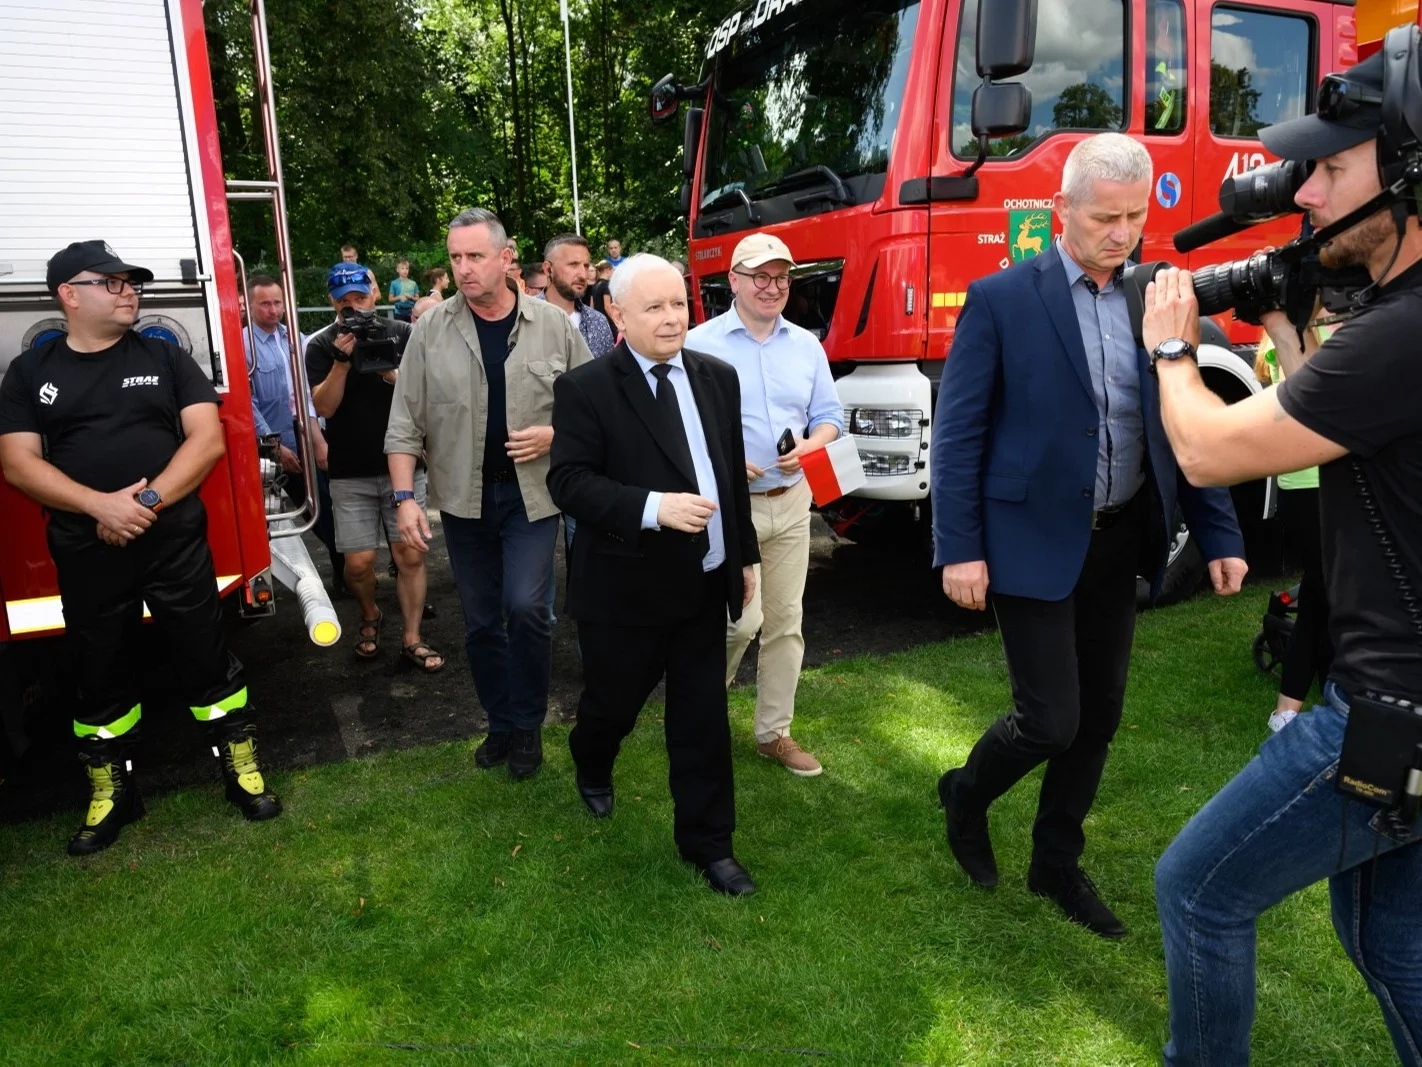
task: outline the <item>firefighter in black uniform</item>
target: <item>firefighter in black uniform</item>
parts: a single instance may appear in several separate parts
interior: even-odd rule
[[[0,464],[7,482],[48,509],[47,541],[57,569],[66,627],[81,689],[74,730],[93,793],[85,821],[67,847],[72,855],[93,853],[111,845],[124,825],[143,816],[143,804],[132,775],[131,754],[141,713],[135,664],[145,601],[159,629],[195,717],[205,725],[222,768],[227,798],[252,820],[280,815],[280,800],[267,790],[259,768],[242,664],[227,650],[212,558],[206,539],[206,512],[196,492],[225,449],[216,393],[191,357],[176,346],[133,332],[141,290],[153,273],[125,263],[101,240],[73,243],[48,261],[47,284],[69,323],[66,335],[22,354],[10,366],[0,386]]]

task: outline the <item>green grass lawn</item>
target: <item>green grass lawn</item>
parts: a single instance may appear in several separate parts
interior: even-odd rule
[[[1265,735],[1273,688],[1248,658],[1265,595],[1257,586],[1232,602],[1208,597],[1141,617],[1124,721],[1089,828],[1085,864],[1132,931],[1124,943],[1106,943],[1069,924],[1024,888],[1036,776],[993,808],[993,830],[1004,883],[992,894],[972,888],[948,856],[934,783],[1008,704],[1007,679],[995,633],[808,671],[802,679],[795,736],[828,767],[822,778],[801,781],[753,754],[750,690],[732,693],[739,817],[736,849],[762,890],[743,902],[714,896],[675,855],[658,709],[649,709],[618,763],[618,814],[607,824],[587,819],[574,790],[564,728],[545,731],[548,765],[527,784],[473,769],[471,741],[270,776],[288,809],[276,823],[245,825],[213,786],[150,798],[148,817],[99,857],[79,862],[62,854],[74,813],[0,830],[0,1063],[715,1063],[1151,1064],[1166,1035],[1165,980],[1152,888],[1152,865],[1186,819],[1243,764]],[[1379,1012],[1333,939],[1325,890],[1319,886],[1272,911],[1261,925],[1256,1064],[1393,1063]]]

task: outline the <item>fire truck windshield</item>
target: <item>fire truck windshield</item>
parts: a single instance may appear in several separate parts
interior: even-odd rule
[[[823,167],[841,179],[885,170],[903,104],[903,92],[919,9],[919,2],[880,2],[805,4],[738,35],[718,56],[707,143],[701,206],[745,192],[752,199],[790,175]]]

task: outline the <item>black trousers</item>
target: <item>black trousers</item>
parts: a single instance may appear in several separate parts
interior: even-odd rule
[[[98,540],[93,520],[66,516],[50,522],[47,539],[56,566],[70,650],[80,685],[81,704],[75,716],[76,733],[92,734],[83,727],[110,727],[121,722],[123,733],[137,723],[139,703],[139,636],[145,601],[163,640],[163,668],[176,673],[189,706],[204,720],[207,710],[246,689],[242,666],[227,648],[213,562],[206,538],[206,510],[194,495],[163,511],[152,528],[124,547],[111,547]]]
[[[611,784],[613,767],[622,740],[634,729],[640,709],[664,675],[666,680],[665,739],[669,762],[669,784],[675,807],[674,839],[682,856],[693,863],[708,864],[731,856],[735,816],[730,737],[725,683],[726,572],[724,567],[707,574],[697,615],[687,621],[661,626],[611,626],[579,622],[578,629],[585,683],[569,745],[578,774],[586,785]]]
[[[1046,763],[1033,832],[1033,863],[1058,867],[1075,865],[1084,850],[1083,822],[1095,799],[1110,745],[1119,726],[1135,622],[1136,571],[1144,532],[1148,494],[1143,490],[1118,516],[1112,527],[1093,531],[1083,569],[1071,594],[1061,602],[993,594],[991,600],[999,627],[1013,693],[1014,709],[994,723],[976,744],[954,786],[954,800],[969,811],[982,811],[1040,764]]]
[[[1306,699],[1315,679],[1321,687],[1326,679],[1335,652],[1328,631],[1329,608],[1326,581],[1323,570],[1318,489],[1293,489],[1280,491],[1279,506],[1280,516],[1286,534],[1302,567],[1298,611],[1283,660],[1280,692],[1282,696],[1302,701]]]

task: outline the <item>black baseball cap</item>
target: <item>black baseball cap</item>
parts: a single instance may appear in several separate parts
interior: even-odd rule
[[[1371,140],[1380,134],[1382,126],[1383,55],[1379,52],[1342,73],[1328,75],[1319,86],[1317,111],[1313,114],[1263,128],[1258,133],[1265,148],[1285,160],[1310,161],[1333,155]]]
[[[47,286],[52,295],[56,295],[58,287],[86,271],[104,274],[114,274],[127,273],[132,281],[149,283],[154,277],[152,271],[123,262],[107,243],[101,240],[73,242],[48,260],[46,278]]]

